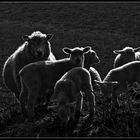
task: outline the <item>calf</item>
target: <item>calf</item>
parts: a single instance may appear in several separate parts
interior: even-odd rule
[[[58,115],[63,122],[68,122],[68,121],[70,118],[71,117],[75,119],[73,115],[70,110],[69,106],[71,106],[76,100],[76,107],[75,112],[79,114],[82,110],[83,100],[83,93],[81,92],[84,92],[87,99],[89,103],[90,110],[90,114],[92,114],[93,115],[95,111],[95,98],[94,93],[92,88],[91,79],[89,71],[84,68],[80,67],[75,67],[77,68],[74,68],[65,73],[56,83],[54,89],[54,93],[52,97],[52,99],[56,99],[58,102]],[[79,119],[79,116],[75,116],[78,117]]]
[[[63,49],[63,52],[70,54],[70,58],[66,58],[58,60],[52,61],[41,61],[33,63],[27,65],[19,72],[21,83],[21,87],[20,100],[23,110],[25,110],[25,103],[27,100],[28,104],[28,111],[30,115],[28,116],[34,116],[34,107],[37,97],[41,95],[42,94],[47,95],[45,96],[51,95],[47,93],[46,92],[50,89],[53,91],[55,84],[61,77],[61,76],[69,70],[75,67],[83,67],[84,63],[84,54],[88,52],[91,48],[90,47],[82,48],[76,47],[72,49],[66,48]],[[48,101],[50,97],[47,97]]]
[[[109,71],[108,73],[102,82],[96,81],[96,80],[94,81],[98,83],[99,84],[100,84],[102,92],[103,93],[105,97],[111,97],[112,95],[113,103],[116,105],[114,106],[119,106],[118,99],[117,99],[119,95],[127,89],[127,84],[131,84],[135,82],[136,82],[140,83],[140,61],[132,61],[134,62],[130,62],[124,65],[117,68],[115,68]]]

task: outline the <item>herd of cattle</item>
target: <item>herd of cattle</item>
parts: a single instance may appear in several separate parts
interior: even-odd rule
[[[42,95],[45,100],[46,105],[50,100],[58,102],[57,109],[59,118],[64,121],[66,121],[72,116],[71,109],[70,111],[71,106],[75,106],[75,118],[79,118],[82,110],[83,100],[84,95],[89,103],[89,107],[90,115],[93,116],[96,110],[96,95],[100,94],[107,98],[111,97],[113,106],[119,107],[118,96],[127,89],[127,85],[136,82],[140,83],[140,47],[138,48],[126,47],[122,50],[114,50],[113,52],[117,55],[114,61],[113,67],[108,73],[103,80],[98,72],[94,67],[94,63],[100,63],[100,60],[97,54],[90,46],[82,47],[67,48],[63,48],[63,52],[69,55],[69,57],[57,60],[51,50],[51,46],[50,41],[53,36],[52,34],[44,34],[39,31],[35,31],[30,35],[25,35],[23,38],[25,42],[7,59],[4,65],[2,74],[3,80],[7,88],[14,92],[17,99],[19,99],[21,106],[23,115],[29,119],[27,120],[33,120],[34,116],[34,109],[37,102]]]

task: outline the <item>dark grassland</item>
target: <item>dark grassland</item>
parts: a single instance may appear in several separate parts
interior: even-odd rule
[[[57,59],[67,57],[61,50],[63,47],[90,46],[95,50],[100,58],[101,63],[95,66],[103,79],[109,70],[113,67],[113,63],[115,56],[113,50],[122,48],[127,45],[129,46],[138,47],[140,43],[140,3],[95,3],[16,3],[0,3],[0,72],[2,72],[3,65],[10,54],[14,52],[17,47],[23,43],[22,36],[26,34],[30,34],[34,31],[39,30],[44,33],[51,33],[55,35],[51,41],[52,46],[52,50]],[[102,107],[97,111],[98,113],[95,118],[93,123],[88,126],[82,127],[83,119],[77,128],[77,136],[101,137],[122,136],[140,136],[139,127],[140,122],[139,117],[140,117],[138,108],[130,107],[131,103],[127,104],[130,96],[124,99],[125,104],[121,103],[124,108],[119,110],[120,112],[115,117],[108,113],[109,115],[104,117],[104,121],[100,124],[100,120],[103,120],[102,115]],[[1,91],[0,98],[1,96],[0,107],[0,136],[33,136],[37,137],[46,136],[63,136],[57,132],[57,127],[50,117],[52,112],[43,120],[34,124],[18,123],[21,120],[15,115],[19,108],[18,103],[11,93]],[[3,87],[1,76],[0,75],[1,86]],[[128,91],[128,93],[134,93],[134,91]],[[138,96],[139,92],[135,91]]]

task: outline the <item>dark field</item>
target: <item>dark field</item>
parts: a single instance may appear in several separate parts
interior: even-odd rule
[[[18,3],[14,2],[8,3],[2,3],[1,1],[0,6],[0,73],[2,72],[3,65],[6,60],[10,54],[14,52],[17,47],[23,43],[22,36],[26,34],[30,34],[34,31],[39,30],[44,33],[51,33],[55,35],[51,41],[52,47],[52,51],[55,55],[57,59],[67,57],[62,51],[62,47],[74,47],[78,46],[80,47],[91,46],[97,53],[101,61],[100,64],[95,65],[95,67],[99,72],[102,78],[103,79],[107,73],[113,66],[113,62],[116,55],[112,51],[116,49],[121,49],[127,46],[138,47],[140,44],[140,3],[128,3],[124,2],[120,3],[111,2],[109,3],[105,2],[95,3],[71,3],[59,3],[61,2],[55,3]],[[90,125],[85,128],[79,127],[78,136],[95,137],[131,137],[129,136],[139,137],[140,135],[139,127],[140,121],[139,109],[131,106],[126,112],[127,104],[122,107],[126,107],[124,110],[120,110],[121,113],[117,117],[107,116],[103,125],[98,122],[102,117],[100,116],[95,119],[98,123]],[[4,107],[1,104],[1,117],[0,136],[8,137],[15,136],[39,137],[44,136],[59,136],[58,134],[56,135],[56,127],[51,124],[53,121],[49,121],[47,120],[50,116],[52,112],[48,115],[44,121],[45,126],[40,123],[40,127],[36,124],[27,124],[23,123],[20,125],[17,123],[19,119],[12,115],[16,115],[15,111],[19,110],[18,103],[17,102],[10,93],[1,93],[1,98],[6,102]],[[0,84],[3,87],[2,79],[0,74]],[[135,93],[139,94],[139,90]],[[124,101],[127,101],[129,97]],[[4,99],[7,97],[9,99]]]
[[[140,36],[140,3],[0,3],[0,26],[1,60],[0,64],[2,69],[4,62],[7,58],[17,47],[23,43],[22,35],[29,34],[35,30],[39,30],[45,33],[53,33],[54,37],[51,41],[52,46],[52,50],[58,59],[66,56],[62,53],[61,48],[66,47],[85,46],[90,45],[98,54],[101,60],[101,64],[97,66],[97,68],[101,74],[102,79],[112,67],[112,63],[116,55],[112,53],[113,50],[122,48],[126,45],[130,45],[134,47],[139,46]]]

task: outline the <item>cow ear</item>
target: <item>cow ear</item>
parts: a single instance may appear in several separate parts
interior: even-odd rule
[[[28,41],[29,40],[29,36],[28,35],[24,35],[23,37],[22,35],[22,39],[25,41]]]
[[[90,48],[92,47],[88,46],[83,49],[83,53],[87,53],[92,49]]]
[[[114,50],[113,53],[116,54],[121,54],[125,51],[123,50]]]
[[[47,34],[46,38],[48,41],[52,39],[53,35],[51,34]]]
[[[134,48],[134,52],[140,51],[140,47],[136,48]]]
[[[71,54],[72,50],[69,48],[63,48],[63,52],[67,54]]]

